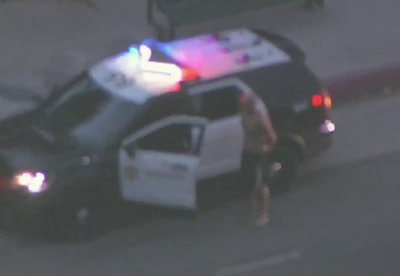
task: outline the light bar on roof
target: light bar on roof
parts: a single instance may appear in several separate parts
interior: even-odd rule
[[[171,79],[172,80],[177,82],[181,81],[182,77],[182,72],[180,68],[177,65],[168,63],[149,61],[141,63],[141,64],[140,68],[145,71],[150,72],[158,73],[168,75]]]
[[[137,48],[135,46],[131,46],[128,48],[128,52],[133,55],[138,55],[138,53],[139,53]]]
[[[127,52],[118,55],[112,59],[112,63],[118,68],[123,71],[130,74],[135,72],[136,71],[138,67],[140,62],[140,58],[138,54],[138,50],[134,47],[130,47]]]
[[[152,53],[151,49],[148,46],[144,45],[140,45],[139,48],[137,46],[133,45],[128,48],[128,52],[131,56],[136,57],[140,57],[142,61],[146,61],[150,60]]]
[[[139,50],[140,55],[144,62],[145,61],[149,61],[151,57],[152,53],[152,51],[148,46],[144,45],[140,45]]]
[[[163,74],[168,75],[170,79],[176,82],[177,82],[194,80],[198,78],[198,73],[195,71],[191,69],[185,68],[181,68],[178,66],[174,64],[161,62],[147,61],[148,62],[141,63],[141,69],[145,71]]]

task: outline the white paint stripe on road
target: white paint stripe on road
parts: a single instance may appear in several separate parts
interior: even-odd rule
[[[293,260],[299,259],[301,256],[301,251],[292,251],[287,253],[286,253],[269,257],[265,259],[256,260],[250,262],[237,265],[230,266],[219,270],[215,273],[215,276],[230,276],[242,274],[247,273],[258,270],[264,267],[275,265],[280,265],[288,261]]]

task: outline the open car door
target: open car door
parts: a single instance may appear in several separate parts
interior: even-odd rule
[[[207,120],[203,118],[184,116],[173,116],[154,123],[135,133],[124,140],[119,152],[119,181],[121,193],[124,200],[134,202],[169,207],[175,207],[193,210],[197,208],[196,183],[196,177],[204,131]]]

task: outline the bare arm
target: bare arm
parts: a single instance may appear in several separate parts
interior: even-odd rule
[[[277,136],[276,132],[269,117],[267,116],[263,116],[263,122],[265,129],[266,127],[268,138],[268,142],[265,147],[265,150],[269,150],[272,149],[277,142],[278,139]]]
[[[258,110],[259,114],[262,118],[262,122],[267,132],[268,137],[267,138],[267,142],[265,145],[265,150],[267,151],[273,148],[273,147],[277,142],[278,138],[275,130],[273,126],[267,109],[263,101],[259,100],[257,102],[256,109]]]

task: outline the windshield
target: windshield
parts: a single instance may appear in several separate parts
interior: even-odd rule
[[[52,95],[42,106],[42,110],[45,115],[44,119],[41,123],[42,127],[57,134],[66,135],[86,144],[101,146],[105,144],[113,143],[130,123],[136,114],[139,107],[136,103],[117,96],[101,88],[86,72],[59,90],[56,94]]]

